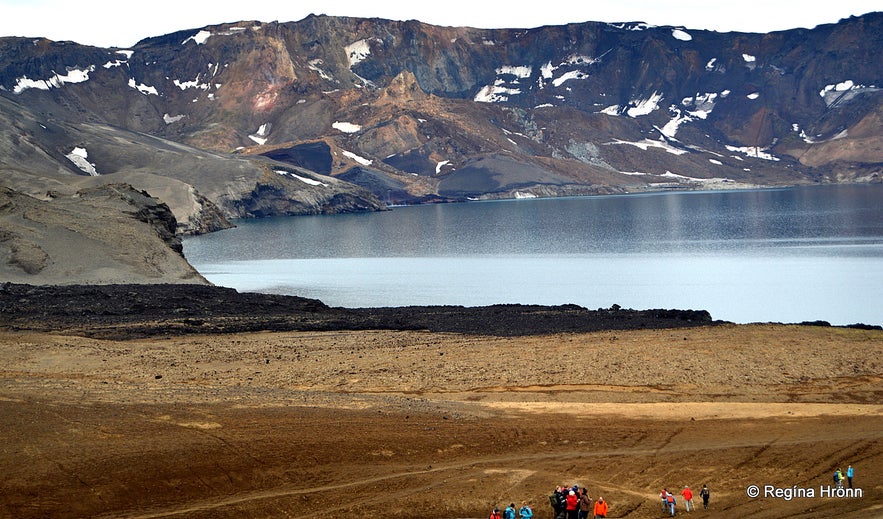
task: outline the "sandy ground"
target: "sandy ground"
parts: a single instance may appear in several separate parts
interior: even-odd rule
[[[660,489],[711,488],[710,508],[689,515],[716,517],[882,517],[883,506],[883,331],[782,325],[725,325],[684,329],[621,331],[503,338],[440,333],[383,331],[270,333],[170,336],[121,341],[27,332],[0,332],[0,472],[0,517],[286,517],[485,518],[495,505],[531,503],[538,518],[552,517],[547,496],[555,485],[577,483],[610,503],[610,517],[663,517],[657,498]],[[824,495],[835,468],[856,467],[853,495],[844,497]],[[761,496],[749,498],[750,485],[760,485]]]

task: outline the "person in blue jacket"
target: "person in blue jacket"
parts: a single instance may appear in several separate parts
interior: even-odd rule
[[[533,515],[533,511],[527,503],[524,503],[522,507],[520,508],[518,512],[520,519],[532,519]]]

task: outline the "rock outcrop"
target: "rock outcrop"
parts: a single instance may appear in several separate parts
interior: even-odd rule
[[[0,280],[45,285],[144,283],[169,283],[208,284],[206,280],[192,268],[183,256],[180,236],[176,235],[177,223],[169,207],[146,193],[121,184],[109,184],[81,190],[72,195],[52,194],[42,200],[0,186]]]

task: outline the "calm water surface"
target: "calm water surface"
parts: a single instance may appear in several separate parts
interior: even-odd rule
[[[883,324],[883,185],[865,185],[741,191],[671,193],[470,203],[396,208],[387,212],[355,215],[311,216],[237,221],[238,228],[185,240],[185,256],[211,282],[239,290],[290,294],[319,299],[332,306],[357,307],[421,305],[556,304],[573,303],[587,307],[708,309],[714,318],[737,322],[796,322],[823,319],[834,324]]]

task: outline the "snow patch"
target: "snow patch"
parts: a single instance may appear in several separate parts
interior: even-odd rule
[[[752,63],[756,62],[756,58],[755,56],[743,53],[742,56],[743,60],[747,63]]]
[[[435,174],[439,174],[444,166],[450,164],[450,160],[443,160],[445,161],[441,161],[437,162],[435,170]]]
[[[72,151],[65,155],[68,159],[82,171],[92,176],[99,176],[99,173],[96,171],[95,164],[91,163],[87,160],[88,156],[87,149],[79,147],[74,147]]]
[[[846,80],[839,83],[826,85],[818,94],[824,99],[827,106],[830,107],[836,103],[848,101],[861,93],[878,91],[880,89],[874,86],[859,85],[855,84],[853,80]]]
[[[171,116],[167,113],[166,112],[163,116],[163,121],[164,119],[165,124],[169,125],[179,121],[185,118],[187,116],[185,115],[181,115]]]
[[[356,41],[345,47],[346,55],[348,56],[350,67],[355,65],[367,58],[370,54],[370,47],[368,39],[361,39],[363,40]]]
[[[176,79],[172,82],[183,91],[190,88],[195,88],[204,90],[208,90],[211,86],[208,84],[203,84],[199,82],[199,74],[194,80],[182,82]]]
[[[347,151],[342,151],[343,155],[355,161],[360,164],[367,166],[372,164],[373,161],[357,155],[354,153]]]
[[[344,133],[356,133],[361,131],[362,127],[356,124],[348,122],[335,121],[332,125],[332,129],[333,128]]]
[[[272,126],[270,123],[265,123],[260,126],[257,131],[253,134],[247,135],[250,139],[260,145],[266,144],[269,133]]]
[[[136,83],[135,79],[130,78],[128,82],[128,86],[137,90],[145,95],[160,95],[155,87],[146,85],[142,83]]]
[[[616,140],[610,143],[606,143],[605,145],[613,145],[624,144],[634,146],[645,151],[646,151],[650,148],[658,148],[675,155],[681,155],[687,153],[687,151],[682,149],[676,148],[670,145],[666,142],[662,140],[657,140],[645,139],[642,141],[635,142],[616,139]]]
[[[324,62],[320,59],[314,59],[308,62],[308,68],[318,73],[321,78],[330,81],[336,81],[334,77],[321,68],[320,67]]]
[[[647,115],[658,108],[658,103],[663,99],[663,94],[654,92],[648,99],[632,101],[633,106],[625,111],[629,116],[635,118],[643,115]]]
[[[532,66],[504,66],[497,69],[496,70],[497,75],[508,74],[513,75],[517,77],[522,79],[531,77],[532,71]]]
[[[131,58],[135,51],[131,50],[118,50],[114,52],[125,56],[127,60]]]
[[[754,92],[747,95],[746,96],[747,98],[751,100],[755,100],[759,98],[760,96],[760,94],[756,92]]]
[[[533,199],[538,198],[536,194],[530,193],[523,193],[517,190],[514,194],[515,199]]]
[[[672,32],[672,37],[678,40],[683,41],[690,41],[693,39],[691,35],[685,31],[681,29],[673,29]]]
[[[569,80],[574,79],[585,79],[589,77],[588,75],[583,72],[574,70],[576,71],[570,71],[557,78],[552,81],[553,86],[557,87]]]
[[[205,30],[201,30],[194,35],[184,40],[181,44],[184,45],[190,41],[194,41],[197,45],[204,44],[212,34],[211,32]]]
[[[488,85],[482,88],[475,96],[473,100],[476,102],[481,102],[490,103],[507,101],[510,95],[516,95],[521,93],[521,89],[505,87],[498,84],[493,85]]]
[[[56,73],[48,79],[44,80],[34,80],[24,76],[17,79],[16,84],[13,88],[14,94],[19,94],[24,91],[33,88],[44,90],[48,90],[51,88],[60,88],[66,84],[70,84],[81,83],[89,80],[89,73],[95,71],[95,66],[93,65],[84,69],[75,67],[67,69],[67,73],[63,75]]]
[[[311,178],[298,175],[287,171],[281,170],[275,170],[275,174],[276,173],[282,176],[288,176],[292,178],[296,179],[309,185],[316,186],[327,186],[327,184],[317,180]]]
[[[779,161],[780,159],[770,154],[766,148],[752,147],[737,147],[727,145],[726,149],[733,152],[738,152],[750,157],[773,161]]]

